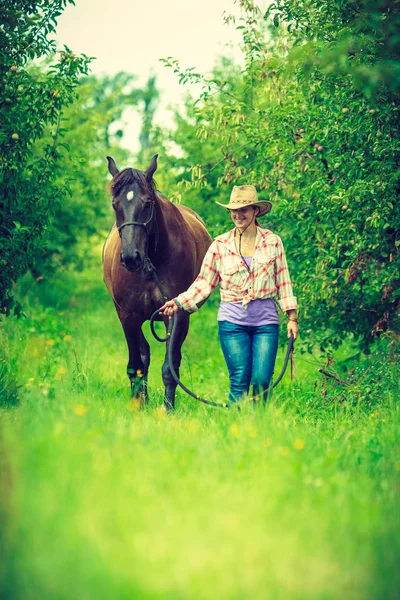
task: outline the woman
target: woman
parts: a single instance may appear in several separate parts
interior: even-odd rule
[[[251,383],[255,397],[262,391],[265,403],[275,364],[278,344],[278,315],[274,297],[277,296],[279,306],[288,316],[288,338],[292,333],[295,339],[298,333],[296,310],[298,306],[293,294],[284,250],[281,239],[269,230],[259,228],[256,218],[268,213],[272,206],[269,201],[259,200],[254,185],[233,186],[229,204],[216,203],[229,209],[235,228],[217,237],[209,248],[204,258],[200,273],[189,289],[161,306],[162,314],[171,315],[178,310],[196,311],[199,305],[207,299],[216,285],[220,284],[221,301],[218,313],[218,328],[220,341],[230,377],[230,401],[239,401],[249,390]]]

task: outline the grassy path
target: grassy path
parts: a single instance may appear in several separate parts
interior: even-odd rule
[[[364,396],[349,390],[349,398],[329,402],[329,391],[314,388],[315,373],[306,362],[298,361],[299,381],[292,384],[287,379],[265,411],[216,411],[179,395],[176,413],[167,417],[159,407],[162,402],[160,368],[164,351],[152,339],[151,400],[147,409],[138,412],[128,399],[125,343],[112,306],[96,273],[66,277],[27,294],[28,320],[3,322],[1,333],[3,355],[0,369],[3,405],[0,428],[1,554],[1,590],[8,599],[191,599],[248,600],[269,599],[398,599],[400,546],[399,529],[400,454],[396,372],[383,372],[385,386],[371,384]],[[224,399],[229,385],[215,333],[215,307],[210,306],[194,316],[183,359],[184,382],[216,400]],[[10,375],[24,388],[20,404],[10,407],[15,394]]]

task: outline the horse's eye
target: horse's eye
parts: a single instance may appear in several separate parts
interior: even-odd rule
[[[116,211],[116,207],[115,203],[111,203],[111,205],[114,211],[115,209]]]

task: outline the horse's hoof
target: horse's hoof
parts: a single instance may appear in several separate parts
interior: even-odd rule
[[[143,403],[140,399],[136,397],[132,397],[128,403],[128,410],[133,411],[131,412],[136,412],[140,411],[143,407]]]
[[[174,405],[168,402],[164,402],[164,405],[163,405],[166,412],[166,413],[170,413],[170,412],[174,411]]]
[[[128,404],[128,406],[129,410],[134,411],[138,411],[144,408],[144,407],[148,402],[148,400],[145,394],[146,393],[140,393],[140,394],[132,396]]]

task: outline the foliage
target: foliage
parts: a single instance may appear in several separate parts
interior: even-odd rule
[[[156,86],[156,76],[150,76],[147,81],[146,85],[140,93],[140,98],[143,104],[141,112],[142,112],[142,125],[139,137],[140,144],[141,146],[139,156],[151,151],[152,140],[153,120],[159,99],[159,92]]]
[[[247,183],[256,185],[261,195],[273,201],[272,226],[284,239],[299,301],[303,336],[311,347],[318,339],[324,349],[338,345],[344,334],[353,333],[365,350],[384,329],[399,331],[400,280],[398,276],[400,264],[399,143],[399,112],[400,62],[398,38],[400,7],[396,4],[367,0],[335,2],[275,1],[264,14],[253,1],[242,0],[243,16],[237,27],[243,32],[244,69],[240,75],[202,77],[190,69],[182,72],[176,60],[166,59],[166,64],[173,68],[182,81],[203,81],[204,90],[195,107],[196,117],[197,150],[192,150],[193,164],[202,154],[202,145],[212,141],[213,163],[223,160],[223,169],[217,184]],[[209,190],[207,168],[196,165],[193,169],[195,187]]]
[[[56,210],[65,193],[65,186],[55,183],[57,165],[63,149],[61,120],[62,110],[75,99],[79,75],[86,74],[90,60],[86,55],[77,56],[66,47],[57,60],[48,62],[43,70],[31,67],[33,61],[44,59],[54,52],[55,46],[49,36],[54,32],[57,18],[68,3],[68,0],[54,0],[51,4],[44,0],[17,1],[5,0],[0,9],[2,25],[0,29],[0,119],[1,123],[0,136],[0,251],[1,259],[0,292],[0,312],[8,314],[13,306],[12,284],[32,265],[32,260],[42,243],[42,236],[51,212]],[[34,150],[37,142],[43,138],[46,128],[50,128],[50,137],[37,154]]]
[[[107,190],[108,176],[106,154],[114,155],[118,161],[125,162],[129,161],[129,153],[121,148],[122,131],[121,120],[124,110],[130,106],[138,106],[143,91],[134,87],[134,76],[121,72],[114,76],[90,77],[81,78],[76,90],[78,95],[73,104],[64,110],[62,121],[64,132],[63,142],[68,150],[59,159],[59,167],[54,184],[60,187],[65,186],[66,194],[63,201],[51,215],[43,237],[43,245],[35,255],[34,270],[35,276],[51,276],[55,270],[70,265],[81,268],[91,255],[87,248],[94,243],[100,243],[98,236],[108,229],[111,223],[109,194]],[[41,147],[49,142],[46,134],[41,143],[35,146],[35,152],[41,152]]]

